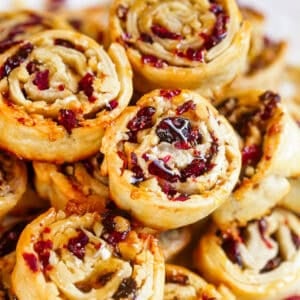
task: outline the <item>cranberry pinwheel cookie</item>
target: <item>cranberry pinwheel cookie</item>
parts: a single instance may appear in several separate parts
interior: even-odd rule
[[[25,10],[9,12],[0,12],[0,54],[4,53],[7,50],[16,45],[22,44],[22,42],[32,35],[46,30],[53,29],[73,29],[69,24],[62,19],[58,18],[55,15],[35,11]]]
[[[111,44],[107,54],[100,45],[90,38],[77,32],[61,30],[50,30],[35,35],[18,45],[5,52],[0,58],[0,146],[26,159],[53,162],[71,162],[83,159],[96,153],[99,149],[105,128],[127,105],[132,94],[131,69],[124,50],[120,44]]]
[[[289,192],[289,185],[287,177],[298,176],[300,171],[300,153],[298,150],[300,146],[300,129],[288,113],[283,105],[279,95],[269,91],[265,92],[257,91],[248,91],[226,99],[218,107],[220,112],[226,117],[236,130],[240,138],[240,146],[242,154],[242,169],[239,181],[233,193],[227,202],[214,213],[215,221],[220,225],[226,226],[232,222],[236,222],[243,224],[252,219],[261,217],[280,201]]]
[[[209,284],[199,276],[185,268],[176,265],[166,264],[166,273],[164,295],[164,300],[175,300],[179,299],[190,300],[206,300],[210,299],[217,300],[231,300],[235,299],[233,295],[223,287],[218,291],[213,285]],[[221,293],[224,291],[226,293]]]
[[[120,215],[110,212],[101,215],[97,213],[87,213],[83,215],[66,215],[61,211],[50,210],[36,219],[25,228],[18,242],[16,254],[16,265],[12,277],[13,288],[19,300],[38,299],[86,299],[91,300],[104,299],[147,299],[158,300],[163,298],[164,278],[164,260],[154,237],[145,233],[139,234],[132,226],[128,220]]]
[[[18,159],[14,156],[4,151],[0,151],[0,213],[0,218],[4,217],[9,211],[13,209],[22,198],[25,192],[27,183],[27,171],[25,163]]]
[[[181,227],[195,222],[205,217],[222,204],[229,196],[237,182],[240,170],[241,158],[237,137],[231,126],[216,110],[209,102],[197,93],[187,90],[155,90],[143,96],[134,106],[126,108],[117,120],[106,130],[101,151],[105,156],[102,172],[108,172],[110,193],[113,201],[121,208],[128,211],[141,222],[150,227],[160,229],[171,229]]]
[[[188,245],[191,240],[192,236],[192,229],[188,226],[180,228],[164,231],[162,232],[158,235],[159,245],[162,251],[166,261],[170,260],[179,253]]]
[[[162,1],[115,0],[111,8],[110,23],[110,33],[112,41],[118,41],[124,45],[135,74],[134,79],[134,84],[137,90],[144,92],[157,88],[183,88],[196,90],[208,95],[218,90],[233,80],[246,66],[246,59],[249,46],[250,32],[250,25],[243,21],[235,0],[200,0],[192,1],[188,0]]]
[[[219,230],[213,223],[209,231],[200,239],[199,244],[195,252],[195,262],[199,270],[201,270],[207,279],[216,284],[222,283],[229,287],[232,292],[236,295],[237,299],[244,300],[260,299],[267,300],[274,300],[283,299],[296,294],[300,294],[300,271],[299,267],[300,263],[300,218],[287,210],[276,208],[270,215],[265,216],[258,220],[248,222],[245,226],[239,227],[232,226],[224,230]]]
[[[43,199],[49,199],[53,208],[65,210],[68,206],[77,204],[80,210],[80,206],[100,209],[104,209],[108,201],[109,195],[107,178],[100,175],[100,167],[104,156],[100,153],[86,160],[74,163],[58,165],[48,163],[34,162],[33,166],[35,173],[35,186],[38,193]]]

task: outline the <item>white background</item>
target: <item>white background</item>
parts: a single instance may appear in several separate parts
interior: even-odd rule
[[[290,45],[289,51],[288,60],[300,64],[300,0],[241,0],[238,2],[245,4],[249,4],[258,8],[266,14],[267,18],[267,22],[266,29],[269,34],[278,39],[283,38],[289,41]],[[0,0],[0,10],[8,9],[12,9],[16,7],[25,7],[42,8],[45,1],[39,0]],[[68,8],[76,9],[90,5],[94,5],[102,3],[109,3],[109,0],[66,0],[66,4]]]

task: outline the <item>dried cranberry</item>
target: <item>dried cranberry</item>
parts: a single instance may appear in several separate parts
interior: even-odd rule
[[[286,300],[300,300],[300,295],[294,295],[292,296],[291,296],[287,298],[283,299]]]
[[[160,179],[159,178],[158,182],[162,190],[167,196],[170,199],[172,199],[177,193],[176,189],[170,184],[170,182]]]
[[[157,24],[155,24],[151,26],[151,29],[152,33],[160,38],[165,39],[177,40],[181,40],[182,39],[182,35],[169,31],[167,28]]]
[[[259,161],[260,161],[262,154],[262,150],[260,146],[258,145],[252,144],[254,145],[245,146],[242,150],[242,162],[243,166],[249,165],[252,166],[256,166]]]
[[[181,194],[171,199],[172,201],[176,201],[183,202],[188,200],[189,199],[189,195],[185,194]]]
[[[261,119],[265,121],[271,118],[273,114],[273,113],[281,99],[279,95],[270,91],[268,91],[258,97],[262,103],[263,101],[263,109],[260,114]]]
[[[41,263],[43,267],[43,270],[46,270],[49,266],[50,251],[48,250],[51,250],[53,246],[53,244],[51,240],[48,240],[44,241],[43,240],[36,242],[34,245],[34,249],[35,251],[38,255],[39,260]]]
[[[78,126],[78,121],[76,117],[76,113],[74,111],[66,109],[61,109],[59,112],[58,120],[58,124],[62,126],[66,129],[69,134],[73,131],[71,130],[75,128]]]
[[[82,21],[79,19],[69,19],[68,21],[73,28],[79,31],[80,31],[80,30],[82,26]]]
[[[196,108],[196,104],[192,101],[194,100],[190,100],[186,102],[180,106],[176,109],[176,113],[177,115],[181,115],[186,112],[190,110],[195,110]]]
[[[26,66],[26,68],[28,72],[30,75],[39,71],[39,66],[37,61],[30,61]]]
[[[71,42],[67,40],[58,38],[54,40],[54,45],[62,46],[63,47],[75,49],[76,48],[74,44],[74,43]]]
[[[72,253],[78,258],[82,260],[84,258],[85,254],[85,246],[89,243],[89,239],[87,235],[80,229],[78,230],[78,234],[76,237],[72,238],[70,238],[67,245],[67,249]]]
[[[171,274],[171,276],[168,276],[167,274],[166,283],[173,283],[178,284],[184,286],[188,285],[189,283],[189,277],[187,275],[181,274]]]
[[[63,84],[59,84],[58,87],[57,87],[59,91],[64,91],[65,89],[65,85]]]
[[[179,177],[176,173],[169,168],[162,160],[154,160],[149,164],[148,169],[149,173],[153,175],[163,179],[170,182],[174,182],[178,181]]]
[[[159,68],[163,68],[166,63],[165,61],[153,55],[148,54],[144,54],[141,59],[142,59],[143,64],[147,64],[153,66],[151,67]]]
[[[190,122],[188,119],[176,117],[170,117],[164,119],[158,124],[156,129],[156,133],[160,140],[160,142],[164,142],[171,143],[178,141],[182,141],[187,142],[190,136],[191,130],[192,130]]]
[[[183,169],[181,171],[181,175],[180,179],[183,183],[184,182],[189,178],[193,178],[198,177],[202,175],[210,169],[210,164],[205,160],[201,158],[195,158],[190,164]]]
[[[172,99],[172,98],[177,96],[180,95],[181,91],[182,90],[176,89],[170,89],[166,90],[160,90],[160,96],[161,96],[167,99]]]
[[[216,3],[212,3],[209,10],[216,15],[217,15],[224,12],[224,10],[222,6],[222,5]]]
[[[126,239],[131,229],[129,227],[124,231],[117,231],[116,228],[116,224],[115,217],[119,216],[114,212],[110,211],[103,216],[102,223],[104,227],[102,238],[106,241],[113,246],[115,246]]]
[[[141,33],[140,38],[140,40],[146,43],[152,44],[153,43],[153,39],[152,38],[149,34],[143,33]]]
[[[191,148],[191,146],[188,142],[184,141],[177,141],[174,143],[174,147],[177,149],[183,150],[187,150]]]
[[[27,224],[27,222],[23,221],[25,222],[20,222],[15,225],[11,228],[6,231],[2,234],[1,233],[0,244],[0,257],[2,257],[6,255],[15,250],[19,237],[21,233]]]
[[[23,258],[25,261],[27,265],[31,270],[31,271],[35,273],[36,271],[37,273],[39,269],[38,264],[38,260],[36,256],[32,253],[23,253]]]
[[[109,111],[111,111],[115,109],[117,107],[118,107],[119,104],[117,100],[116,99],[112,99],[114,100],[109,101],[107,105],[106,104],[106,109]]]
[[[21,40],[17,41],[9,40],[4,40],[0,42],[0,54],[4,53],[7,50],[16,45],[21,43],[22,42]]]
[[[49,70],[42,70],[44,71],[39,71],[37,72],[33,81],[33,84],[37,86],[39,90],[45,90],[49,89]]]
[[[260,271],[260,273],[264,273],[272,271],[277,268],[281,264],[282,260],[280,257],[276,257],[268,261],[264,268]]]
[[[4,65],[1,66],[0,71],[0,80],[7,76],[11,73],[11,71],[20,66],[20,64],[24,62],[32,51],[33,51],[33,46],[31,43],[27,43],[23,45],[22,45],[16,53],[12,56],[8,58],[7,59],[4,64]]]
[[[137,161],[137,157],[135,153],[131,153],[131,171],[134,173],[133,182],[131,183],[136,184],[144,180],[144,175],[143,171],[140,166],[139,166]]]
[[[223,235],[222,245],[222,249],[223,249],[227,256],[232,262],[237,264],[242,267],[243,266],[243,262],[241,254],[239,249],[239,245],[240,241],[236,240],[233,236],[229,234],[224,234],[226,235]]]
[[[135,280],[132,278],[131,277],[123,279],[117,290],[114,294],[112,298],[117,300],[122,299],[136,299],[137,291],[137,284]]]
[[[152,116],[155,114],[156,110],[154,107],[148,106],[150,107],[144,107],[140,109],[137,113],[137,115],[128,122],[127,127],[130,131],[129,135],[128,133],[130,143],[131,142],[136,142],[136,136],[138,131],[150,128],[153,126]]]
[[[204,62],[205,60],[205,51],[202,49],[195,49],[189,48],[184,52],[180,51],[176,51],[176,55],[179,57],[185,58],[192,61]]]
[[[84,93],[88,98],[90,102],[94,102],[95,100],[94,96],[93,98],[94,89],[93,84],[95,77],[94,75],[90,73],[86,73],[83,78],[79,81],[78,88],[79,91],[83,91]]]
[[[293,232],[291,233],[292,235],[292,239],[295,246],[297,250],[300,248],[300,236],[298,235]]]
[[[266,235],[267,230],[268,226],[268,224],[265,218],[263,218],[258,221],[258,226],[261,237],[263,241],[267,247],[267,248],[272,249],[273,247],[272,243],[267,239],[265,235]]]
[[[117,15],[120,20],[125,21],[126,21],[128,12],[128,8],[122,5],[119,5],[117,8]]]

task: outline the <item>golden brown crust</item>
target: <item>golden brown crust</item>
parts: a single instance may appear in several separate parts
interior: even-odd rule
[[[209,231],[200,239],[199,244],[195,252],[195,263],[198,269],[201,270],[207,279],[216,284],[222,283],[228,286],[238,299],[243,300],[257,299],[270,300],[284,299],[300,293],[299,281],[300,275],[299,267],[300,259],[299,242],[300,230],[300,220],[296,215],[286,210],[276,208],[271,214],[257,221],[250,222],[245,226],[239,228],[232,226],[224,231],[219,230],[215,225],[212,225]]]
[[[206,216],[226,200],[236,183],[240,168],[240,153],[236,136],[233,130],[226,120],[221,116],[209,102],[198,94],[187,90],[157,90],[145,95],[137,102],[136,106],[128,107],[106,132],[103,142],[102,151],[105,155],[103,166],[103,171],[108,172],[110,192],[113,200],[123,209],[127,210],[142,223],[154,228],[169,229],[181,227],[192,223]]]
[[[221,110],[238,132],[240,139],[240,146],[242,154],[243,165],[240,180],[229,200],[219,209],[214,214],[214,219],[221,226],[226,226],[235,221],[241,224],[245,224],[249,220],[261,217],[265,214],[281,200],[289,192],[289,184],[287,178],[291,176],[297,176],[300,170],[299,167],[300,157],[297,149],[300,147],[300,131],[297,125],[288,114],[283,105],[279,95],[271,92],[253,91],[245,91],[228,98],[219,106],[220,112]]]
[[[132,94],[131,69],[124,50],[120,45],[112,44],[107,54],[95,41],[81,34],[72,31],[52,30],[38,34],[0,56],[0,64],[2,68],[0,87],[1,94],[0,99],[0,145],[22,157],[32,160],[59,162],[71,162],[85,158],[97,152],[101,144],[101,139],[105,128],[127,105]],[[19,61],[18,65],[10,65],[13,60]]]
[[[120,298],[133,299],[137,298],[154,300],[162,299],[164,282],[164,263],[162,255],[157,245],[157,240],[149,234],[140,234],[132,228],[129,221],[117,213],[109,212],[101,215],[96,213],[88,213],[81,216],[72,215],[67,217],[62,211],[50,210],[36,219],[26,227],[21,236],[17,246],[16,266],[12,276],[12,284],[19,300],[38,299],[103,299]]]
[[[135,74],[134,80],[135,88],[140,91],[147,92],[156,88],[181,88],[197,90],[206,95],[215,92],[233,80],[245,67],[250,35],[250,24],[242,21],[240,13],[235,1],[229,0],[222,0],[215,3],[200,0],[196,1],[153,1],[117,0],[112,3],[110,18],[110,33],[112,41],[118,41],[126,46],[127,53]]]

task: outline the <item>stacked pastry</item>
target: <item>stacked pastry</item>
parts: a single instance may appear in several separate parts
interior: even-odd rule
[[[286,43],[272,41],[264,36],[264,16],[252,9],[238,6],[235,0],[114,0],[109,7],[97,7],[80,11],[39,12],[27,11],[0,14],[0,193],[0,299],[38,300],[51,299],[86,299],[93,300],[126,299],[157,300],[274,299],[300,299],[300,206],[298,202],[300,167],[300,116],[299,99],[300,73],[297,67],[285,66]]]

